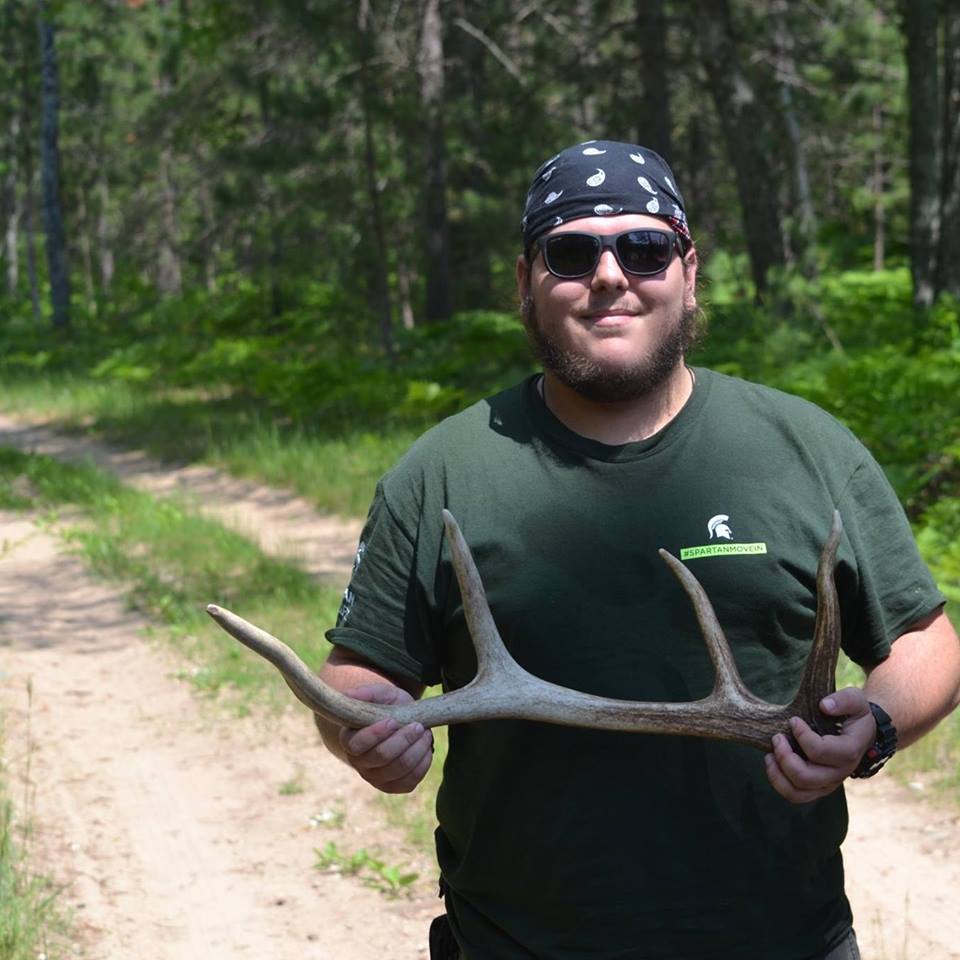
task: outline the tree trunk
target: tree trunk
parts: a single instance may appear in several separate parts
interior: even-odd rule
[[[216,269],[219,258],[219,246],[216,235],[216,226],[213,209],[213,203],[209,185],[205,178],[199,185],[199,202],[203,224],[203,230],[200,239],[203,263],[203,273],[205,286],[208,292],[214,293],[217,288],[217,280]]]
[[[182,272],[179,245],[179,234],[177,214],[178,194],[174,173],[174,155],[171,131],[166,129],[161,133],[162,141],[158,165],[160,192],[160,234],[157,258],[157,285],[162,292],[168,295],[180,295],[182,291]],[[179,41],[175,41],[162,53],[157,82],[160,99],[167,98],[177,86],[179,63]],[[160,8],[167,8],[171,0],[157,0]],[[181,16],[184,10],[181,6],[178,11]]]
[[[55,328],[64,332],[70,328],[70,284],[65,231],[60,197],[58,129],[59,93],[54,27],[45,0],[38,0],[38,29],[41,51],[42,100],[41,109],[41,173],[43,197],[43,210],[53,321]]]
[[[397,256],[397,276],[401,318],[404,329],[411,330],[415,328],[415,316],[413,308],[411,290],[412,286],[411,269],[404,250],[399,250]]]
[[[728,158],[734,167],[747,247],[757,296],[763,296],[770,269],[784,264],[783,240],[777,202],[776,178],[768,157],[760,108],[751,85],[742,68],[733,33],[728,0],[696,0],[695,8],[701,45],[708,81],[722,128]]]
[[[98,198],[97,227],[97,242],[99,257],[100,288],[104,292],[108,292],[112,284],[115,266],[109,226],[109,185],[102,166],[98,176],[97,188]]]
[[[19,278],[19,250],[18,237],[22,208],[18,180],[18,168],[17,159],[20,137],[20,122],[19,111],[11,104],[11,109],[7,155],[7,171],[4,183],[4,208],[6,219],[4,234],[4,255],[6,263],[7,290],[12,299],[16,296]]]
[[[85,291],[88,303],[96,307],[96,291],[93,272],[93,245],[91,238],[93,227],[89,216],[87,202],[86,188],[82,183],[77,185],[76,195],[77,205],[77,232]]]
[[[574,41],[581,78],[577,98],[580,125],[583,135],[587,138],[595,138],[599,114],[597,99],[595,78],[599,67],[599,60],[597,48],[594,38],[594,23],[597,13],[593,10],[597,0],[576,0],[574,10],[574,20],[579,26],[574,36]]]
[[[960,299],[960,0],[942,0],[941,12],[944,31],[944,102],[942,211],[938,282],[938,289]]]
[[[873,111],[873,131],[875,140],[873,154],[873,170],[871,186],[874,198],[874,216],[873,267],[875,271],[883,271],[885,264],[886,240],[886,214],[885,197],[887,185],[887,165],[883,150],[883,112],[881,103],[875,103]]]
[[[167,295],[179,295],[182,291],[182,275],[177,238],[177,191],[172,172],[173,160],[173,152],[168,143],[160,150],[159,169],[161,196],[161,227],[157,266],[157,283],[160,290]]]
[[[260,190],[265,199],[268,248],[266,261],[268,282],[270,297],[270,314],[273,320],[277,320],[282,314],[285,306],[283,287],[281,277],[283,240],[281,219],[277,212],[277,197],[274,179],[267,170],[261,178]],[[263,142],[268,151],[273,149],[276,138],[276,131],[273,113],[269,74],[265,71],[261,71],[257,79],[257,86]],[[257,39],[258,50],[261,47],[263,37]]]
[[[938,0],[899,0],[902,28],[906,37],[906,51],[908,83],[910,211],[911,262],[915,305],[922,310],[931,306],[936,296],[936,261],[940,235],[942,149],[938,59]]]
[[[40,299],[36,249],[35,212],[36,205],[35,200],[32,155],[28,148],[25,152],[25,179],[26,183],[24,209],[24,225],[26,244],[26,253],[27,269],[32,311],[35,322],[39,325],[42,321],[42,313]]]
[[[444,97],[444,76],[442,22],[440,14],[440,0],[424,0],[422,19],[420,59],[421,97],[424,114],[427,154],[425,184],[426,274],[426,295],[425,318],[428,322],[447,320],[452,314],[452,287],[449,246],[449,230],[446,201],[446,158],[443,117]]]
[[[22,216],[22,203],[18,180],[18,155],[20,147],[20,135],[21,105],[17,102],[16,87],[16,40],[18,21],[16,16],[17,8],[13,0],[5,0],[2,23],[4,68],[7,72],[4,76],[4,88],[0,97],[0,108],[9,114],[9,123],[7,127],[6,167],[0,208],[3,212],[4,222],[3,256],[6,261],[7,290],[11,298],[15,297],[19,279],[19,249],[18,238],[20,221]]]
[[[667,22],[665,12],[665,0],[637,0],[635,17],[642,86],[636,137],[636,142],[657,151],[672,164],[674,160],[672,145],[672,116],[670,96],[671,82],[670,72],[663,67],[667,62]]]
[[[708,167],[710,151],[710,140],[704,130],[704,119],[695,112],[689,118],[686,136],[683,143],[683,168],[685,172],[681,179],[687,211],[692,218],[691,229],[695,229],[694,240],[698,232],[713,236],[717,228],[712,213],[710,182]]]
[[[21,152],[23,173],[23,221],[27,274],[32,311],[35,322],[39,328],[42,321],[36,248],[36,221],[35,170],[32,137],[33,133],[29,118],[37,113],[34,95],[35,84],[26,58],[22,58],[20,67],[21,100],[23,107],[24,123],[20,130],[21,140],[19,147]]]
[[[471,194],[476,195],[484,205],[493,197],[501,196],[499,185],[493,181],[488,160],[489,130],[486,121],[491,58],[496,60],[495,73],[505,69],[521,88],[527,83],[524,73],[492,39],[490,35],[500,35],[502,22],[497,20],[491,6],[483,0],[462,0],[455,7],[462,15],[454,20],[461,31],[459,49],[447,53],[459,65],[458,76],[462,91],[460,95],[466,108],[461,115],[460,129],[465,149],[462,159],[466,161]],[[473,242],[473,237],[465,232],[475,230],[475,221],[467,220],[452,229],[451,243],[456,254],[455,272],[458,278],[459,302],[481,303],[492,288],[491,255],[489,244]]]
[[[372,248],[377,252],[370,265],[370,281],[377,314],[381,345],[386,356],[392,359],[395,353],[391,297],[388,278],[389,258],[377,180],[377,163],[372,123],[373,92],[370,84],[369,65],[373,48],[368,0],[361,0],[357,19],[362,112],[364,132],[364,161],[369,212],[369,226]]]
[[[790,146],[789,159],[791,168],[794,199],[797,208],[796,227],[790,247],[804,274],[810,277],[816,268],[811,256],[816,237],[817,226],[802,135],[794,100],[793,90],[798,82],[793,37],[788,21],[788,0],[772,0],[771,9],[775,25],[775,64],[778,92],[784,129]]]

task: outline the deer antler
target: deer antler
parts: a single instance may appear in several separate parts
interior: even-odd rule
[[[790,734],[788,719],[797,715],[821,733],[834,732],[836,721],[821,714],[818,703],[832,691],[840,643],[839,607],[833,576],[842,526],[839,513],[835,512],[831,532],[820,558],[817,576],[818,607],[811,651],[798,693],[788,705],[771,704],[753,695],[742,681],[730,649],[705,591],[688,568],[665,550],[658,551],[690,597],[717,675],[711,695],[693,702],[633,702],[597,696],[565,688],[533,676],[519,666],[507,651],[495,626],[474,561],[453,516],[444,509],[443,518],[460,587],[467,625],[476,647],[478,666],[476,677],[464,687],[433,698],[402,705],[378,705],[347,697],[321,681],[284,643],[227,610],[211,604],[206,611],[223,629],[278,668],[296,697],[317,714],[349,727],[358,728],[390,716],[401,724],[417,721],[427,727],[486,719],[523,719],[606,730],[687,735],[734,741],[768,751],[774,733]]]

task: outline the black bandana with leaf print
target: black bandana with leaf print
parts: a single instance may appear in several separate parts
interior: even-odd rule
[[[537,170],[527,194],[521,228],[525,250],[529,250],[536,239],[555,226],[580,218],[626,214],[648,214],[663,219],[682,237],[685,248],[692,243],[682,197],[670,168],[664,159],[653,151],[638,145],[606,140],[591,140],[568,148],[547,160]]]

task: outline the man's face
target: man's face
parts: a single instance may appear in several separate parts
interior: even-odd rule
[[[635,399],[657,388],[683,361],[684,354],[694,339],[696,320],[696,257],[692,251],[687,254],[686,266],[676,254],[665,272],[644,278],[623,272],[612,250],[604,250],[593,274],[577,279],[559,279],[547,270],[540,252],[529,266],[522,256],[517,261],[517,279],[523,306],[524,325],[539,360],[564,383],[584,396],[602,403]],[[554,227],[547,235],[572,232],[612,235],[636,228],[670,229],[663,220],[643,214],[585,218]]]

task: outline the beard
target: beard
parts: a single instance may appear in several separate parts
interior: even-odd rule
[[[612,403],[636,400],[649,395],[668,379],[700,336],[700,308],[681,305],[669,325],[650,352],[628,364],[605,364],[580,354],[551,336],[540,321],[532,298],[527,297],[521,305],[521,317],[532,351],[539,362],[563,383],[585,398],[600,403]]]

